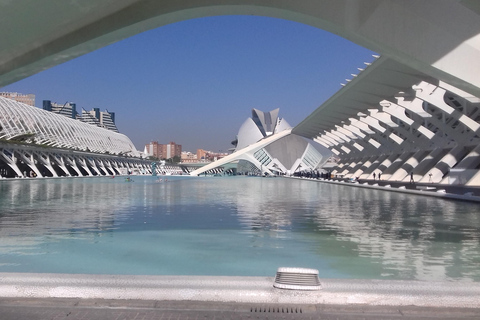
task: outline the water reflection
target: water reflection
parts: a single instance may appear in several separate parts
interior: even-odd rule
[[[235,178],[172,178],[167,182],[157,183],[153,177],[139,177],[132,183],[126,183],[121,179],[95,178],[12,181],[0,183],[0,271],[16,271],[19,265],[30,264],[26,270],[35,270],[36,258],[71,259],[73,248],[82,253],[81,259],[89,258],[97,270],[86,266],[80,272],[125,273],[119,266],[134,273],[165,272],[185,272],[161,258],[168,252],[169,260],[175,261],[188,254],[197,268],[235,275],[250,269],[250,264],[275,270],[280,264],[323,268],[324,274],[337,277],[480,281],[480,218],[477,204],[326,184],[309,181],[239,177]],[[127,252],[126,248],[133,245],[145,249],[144,258],[135,255],[135,266],[127,265],[135,249]],[[144,270],[147,257],[156,261],[166,267],[160,271]],[[238,271],[229,260],[242,261],[242,271]],[[220,272],[208,264],[212,261],[222,265]],[[258,275],[252,266],[250,275]],[[116,262],[114,267],[107,260]],[[79,272],[66,270],[59,269],[63,272]],[[20,256],[32,256],[28,260]]]

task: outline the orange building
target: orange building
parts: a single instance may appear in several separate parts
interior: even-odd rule
[[[182,152],[182,146],[173,142],[168,143],[170,144],[159,144],[158,141],[153,141],[145,146],[145,151],[148,156],[152,156],[161,159],[169,159],[178,156],[180,159]]]

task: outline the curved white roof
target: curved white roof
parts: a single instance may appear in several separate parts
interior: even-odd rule
[[[241,126],[237,135],[238,142],[235,150],[240,150],[254,143],[255,143],[264,138],[263,134],[261,132],[257,126],[251,118],[248,118]]]
[[[121,154],[136,156],[140,155],[131,140],[125,135],[75,120],[9,99],[0,97],[0,139],[11,140],[23,136],[33,134],[33,138],[36,143],[47,145],[51,147],[74,149],[103,153]]]

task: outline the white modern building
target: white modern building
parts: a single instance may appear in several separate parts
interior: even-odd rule
[[[234,142],[235,146],[234,153],[191,172],[192,175],[198,175],[205,172],[217,172],[212,169],[221,168],[230,168],[232,163],[237,163],[237,172],[242,173],[257,173],[273,175],[288,175],[302,171],[311,171],[316,169],[321,162],[323,157],[315,148],[302,137],[297,135],[291,134],[291,126],[283,119],[278,117],[279,109],[276,109],[269,112],[263,112],[256,109],[252,109],[252,117],[247,119],[241,126]]]
[[[313,139],[330,150],[340,159],[332,170],[333,174],[349,178],[372,179],[380,174],[382,180],[408,182],[412,179],[417,182],[480,186],[480,98],[391,59],[384,57],[380,57],[370,65],[363,66],[355,76],[339,91],[291,131],[296,134]]]
[[[175,2],[131,0],[125,1],[99,0],[82,4],[79,11],[79,1],[43,1],[41,6],[36,6],[34,16],[29,9],[32,4],[19,1],[9,1],[0,13],[0,19],[7,28],[0,28],[1,43],[10,44],[0,48],[0,87],[141,32],[180,21],[209,16],[238,14],[267,16],[295,21],[331,32],[381,54],[381,58],[368,68],[361,66],[358,74],[341,90],[291,131],[295,134],[314,139],[328,148],[340,158],[335,172],[345,176],[369,178],[374,173],[382,173],[382,178],[394,181],[403,181],[411,176],[417,181],[480,186],[479,164],[480,160],[479,139],[478,99],[480,92],[480,6],[479,0],[381,0],[377,1],[345,0],[295,1],[247,0],[200,1],[179,0]],[[287,135],[287,129],[244,148],[262,148],[280,136]]]
[[[38,144],[46,145],[51,147],[64,148],[102,153],[121,154],[135,156],[140,156],[131,140],[127,136],[106,129],[91,125],[50,112],[5,98],[0,97],[0,122],[1,128],[0,135],[0,139],[11,140],[17,140],[23,137],[27,137]]]
[[[136,149],[131,140],[125,135],[69,118],[65,116],[21,103],[11,99],[0,97],[0,166],[4,172],[1,176],[10,175],[19,176],[43,176],[76,175],[80,176],[89,175],[113,175],[125,172],[149,172],[149,163],[139,158],[141,154]]]

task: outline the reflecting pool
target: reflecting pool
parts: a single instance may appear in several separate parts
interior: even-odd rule
[[[0,181],[0,272],[30,272],[108,274],[274,276],[277,268],[287,266],[319,269],[321,278],[346,278],[480,281],[480,204],[329,184],[296,179],[247,177],[168,177],[167,181],[148,176],[133,178],[134,182],[126,182],[124,178],[85,178]]]

